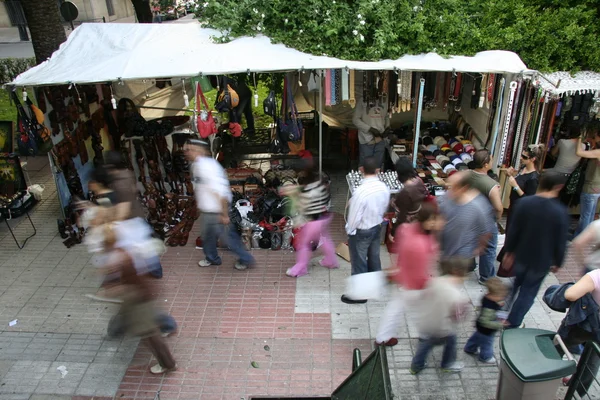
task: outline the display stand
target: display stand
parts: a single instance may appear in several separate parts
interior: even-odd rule
[[[29,204],[23,204],[25,216],[26,216],[33,229],[33,233],[29,236],[25,238],[21,245],[16,237],[13,230],[8,221],[13,219],[13,215],[10,207],[4,209],[0,209],[0,215],[3,219],[15,243],[19,249],[23,248],[29,239],[36,235],[37,231],[35,226],[32,221],[28,209],[35,203],[35,199],[30,194],[30,198],[26,201]]]

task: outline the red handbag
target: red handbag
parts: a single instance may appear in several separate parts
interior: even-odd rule
[[[217,133],[217,128],[214,120],[212,114],[212,110],[209,108],[206,100],[200,85],[197,81],[196,84],[196,107],[197,113],[196,122],[199,134],[201,138],[206,139],[211,135]],[[204,107],[201,106],[201,101]]]

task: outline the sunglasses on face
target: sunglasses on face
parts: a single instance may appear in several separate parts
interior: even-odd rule
[[[524,160],[529,160],[530,158],[529,156],[525,155],[521,155],[521,158]]]

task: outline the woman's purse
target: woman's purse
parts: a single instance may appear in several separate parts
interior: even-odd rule
[[[196,82],[196,107],[197,111],[196,120],[196,124],[200,137],[204,139],[208,138],[211,135],[217,133],[217,128],[214,120],[212,114],[212,110],[209,108],[201,87],[199,83],[200,82]],[[201,102],[203,103],[204,109],[201,109]]]

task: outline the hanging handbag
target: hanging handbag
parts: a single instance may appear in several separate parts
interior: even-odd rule
[[[16,93],[13,90],[12,94],[12,98],[17,108],[17,126],[20,134],[17,140],[18,148],[21,155],[26,156],[33,156],[37,155],[38,149],[36,141],[36,132],[32,121],[27,114],[22,106]]]
[[[229,83],[228,79],[223,76],[222,81],[221,90],[217,97],[215,105],[215,109],[219,112],[228,112],[237,107],[240,101],[239,96]]]
[[[318,92],[319,90],[319,78],[318,74],[314,71],[311,71],[309,75],[309,76],[307,84],[308,92]]]
[[[288,81],[287,76],[284,80],[284,98],[282,102],[282,116],[277,123],[279,139],[283,142],[294,141],[299,141],[302,137],[303,127],[302,122],[298,117],[298,113],[297,108],[293,99],[292,91]]]
[[[196,107],[197,113],[196,120],[196,124],[198,132],[201,138],[206,139],[211,135],[217,133],[217,128],[214,120],[212,114],[212,110],[208,106],[207,102],[200,85],[197,81],[196,83]]]
[[[276,118],[277,116],[277,103],[275,93],[272,89],[269,93],[269,94],[265,100],[264,99],[263,104],[264,114]]]

